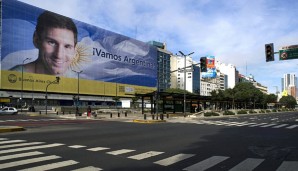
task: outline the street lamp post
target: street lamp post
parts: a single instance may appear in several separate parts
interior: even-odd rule
[[[77,96],[76,110],[76,115],[78,115],[78,111],[77,108],[78,110],[79,100],[79,80],[80,76],[79,78],[80,74],[81,73],[84,71],[80,70],[82,71],[78,71],[72,70],[72,71],[77,73],[78,77],[78,83]]]
[[[61,77],[56,77],[56,80],[50,82],[46,87],[46,97],[45,95],[46,99],[45,103],[46,107],[46,116],[47,114],[47,101],[48,97],[47,92],[48,88],[50,85],[56,83],[54,84],[59,84],[60,78]]]
[[[186,117],[186,57],[191,55],[195,52],[192,52],[187,55],[186,56],[183,52],[179,51],[179,52],[184,58],[184,93],[183,108],[184,106],[183,111],[184,117]]]
[[[21,87],[21,111],[22,113],[22,109],[23,95],[23,75],[24,71],[23,67],[24,69],[24,64],[26,60],[30,60],[32,58],[28,58],[24,59],[22,63],[22,68],[21,66],[22,70],[22,74]]]

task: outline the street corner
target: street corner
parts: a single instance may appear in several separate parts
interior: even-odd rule
[[[164,123],[167,121],[165,120],[148,120],[134,119],[133,122],[136,123],[143,123],[147,124],[160,123]]]
[[[13,132],[20,131],[24,131],[25,129],[25,128],[18,126],[0,126],[0,133]]]

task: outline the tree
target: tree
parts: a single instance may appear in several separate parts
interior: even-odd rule
[[[297,105],[296,99],[292,96],[284,96],[278,101],[287,107],[288,108],[295,108],[295,105]]]

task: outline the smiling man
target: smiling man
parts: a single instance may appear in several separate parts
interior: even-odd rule
[[[33,36],[33,41],[34,45],[39,51],[37,60],[30,63],[24,65],[24,72],[28,72],[40,74],[57,75],[64,75],[69,68],[75,56],[75,47],[77,43],[77,29],[74,23],[70,18],[57,14],[48,11],[44,11],[38,18],[36,29]],[[22,66],[18,65],[10,70],[20,70]]]

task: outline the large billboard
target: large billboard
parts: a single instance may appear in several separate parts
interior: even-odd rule
[[[48,83],[55,79],[56,76],[60,76],[61,80],[59,85],[51,86],[52,87],[49,91],[65,93],[75,93],[77,90],[77,82],[79,77],[80,85],[80,93],[85,94],[93,94],[102,95],[106,93],[117,89],[130,94],[138,89],[140,91],[150,91],[156,87],[157,75],[157,52],[156,48],[146,43],[94,26],[60,15],[20,2],[12,0],[2,0],[2,26],[1,63],[0,67],[1,71],[1,76],[0,89],[6,89],[19,90],[21,89],[33,91],[44,91]]]
[[[206,64],[207,72],[202,72],[202,78],[216,78],[217,73],[216,72],[215,61],[215,57],[213,56],[207,56],[206,59],[207,57]]]

